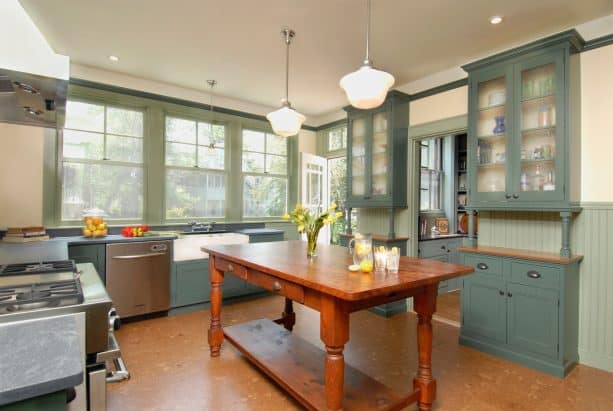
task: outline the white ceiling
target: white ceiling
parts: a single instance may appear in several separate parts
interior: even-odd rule
[[[207,90],[206,79],[218,79],[217,94],[268,106],[277,106],[284,93],[284,45],[279,32],[283,26],[290,26],[297,34],[290,51],[290,99],[294,107],[308,116],[318,116],[335,110],[348,103],[338,84],[340,77],[358,67],[364,56],[365,0],[124,0],[19,0],[56,53],[69,55],[72,62],[200,90]],[[598,17],[613,13],[613,0],[373,0],[372,46],[371,53],[375,64],[396,76],[396,85],[404,84],[524,42],[569,28]],[[504,15],[504,22],[496,27],[487,21],[495,14]],[[122,59],[116,64],[109,60],[108,55],[118,55]]]

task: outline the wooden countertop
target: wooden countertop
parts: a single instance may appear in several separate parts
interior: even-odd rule
[[[569,264],[581,261],[584,257],[581,255],[573,255],[569,258],[562,257],[557,253],[546,252],[540,251],[508,248],[488,246],[479,246],[475,247],[461,246],[457,248],[459,251],[471,253],[485,254],[506,257],[525,259],[538,261],[551,262],[561,264]]]

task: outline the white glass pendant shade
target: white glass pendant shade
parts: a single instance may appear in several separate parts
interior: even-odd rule
[[[272,112],[268,113],[266,117],[271,124],[272,127],[275,134],[286,137],[297,135],[306,117],[293,109],[289,104],[284,104],[282,107]]]
[[[349,101],[352,106],[361,109],[371,109],[379,106],[384,102],[389,90],[394,84],[395,80],[392,75],[384,71],[373,68],[371,65],[365,64],[357,70],[344,76],[340,81],[340,86],[345,92]]]

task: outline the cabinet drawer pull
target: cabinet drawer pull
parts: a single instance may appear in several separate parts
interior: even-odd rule
[[[275,281],[272,286],[273,290],[274,291],[276,292],[281,291],[282,287],[280,283],[277,281]]]
[[[476,267],[480,270],[484,270],[488,269],[488,265],[484,263],[478,263]]]
[[[511,195],[507,193],[505,195],[506,200],[507,199],[511,199]]]
[[[503,292],[505,291],[499,290],[499,295],[504,296],[505,293]]]
[[[512,297],[514,295],[510,292],[507,292],[508,297]]]
[[[445,244],[444,246],[443,244],[441,247],[442,250],[445,250],[446,248]]]
[[[541,274],[539,272],[532,270],[531,270],[527,272],[527,276],[533,279],[536,279],[541,278]]]
[[[520,198],[519,197],[519,195],[517,194],[513,194],[513,198],[516,199]]]

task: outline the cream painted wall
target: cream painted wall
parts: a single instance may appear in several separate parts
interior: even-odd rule
[[[466,114],[468,110],[468,87],[464,86],[431,96],[410,102],[410,126],[421,124],[456,116]]]
[[[613,166],[611,166],[611,154],[613,150],[613,130],[611,126],[613,119],[613,45],[599,48],[581,54],[581,100],[582,168],[582,202],[613,202],[613,190],[611,184],[613,180]]]
[[[317,154],[316,146],[317,140],[317,134],[315,131],[305,130],[300,130],[298,137],[298,146],[299,152],[303,152],[313,154]]]
[[[9,226],[17,226],[38,225],[42,224],[43,178],[43,160],[44,128],[0,123],[0,152],[2,156],[0,163],[0,228],[5,228]]]

